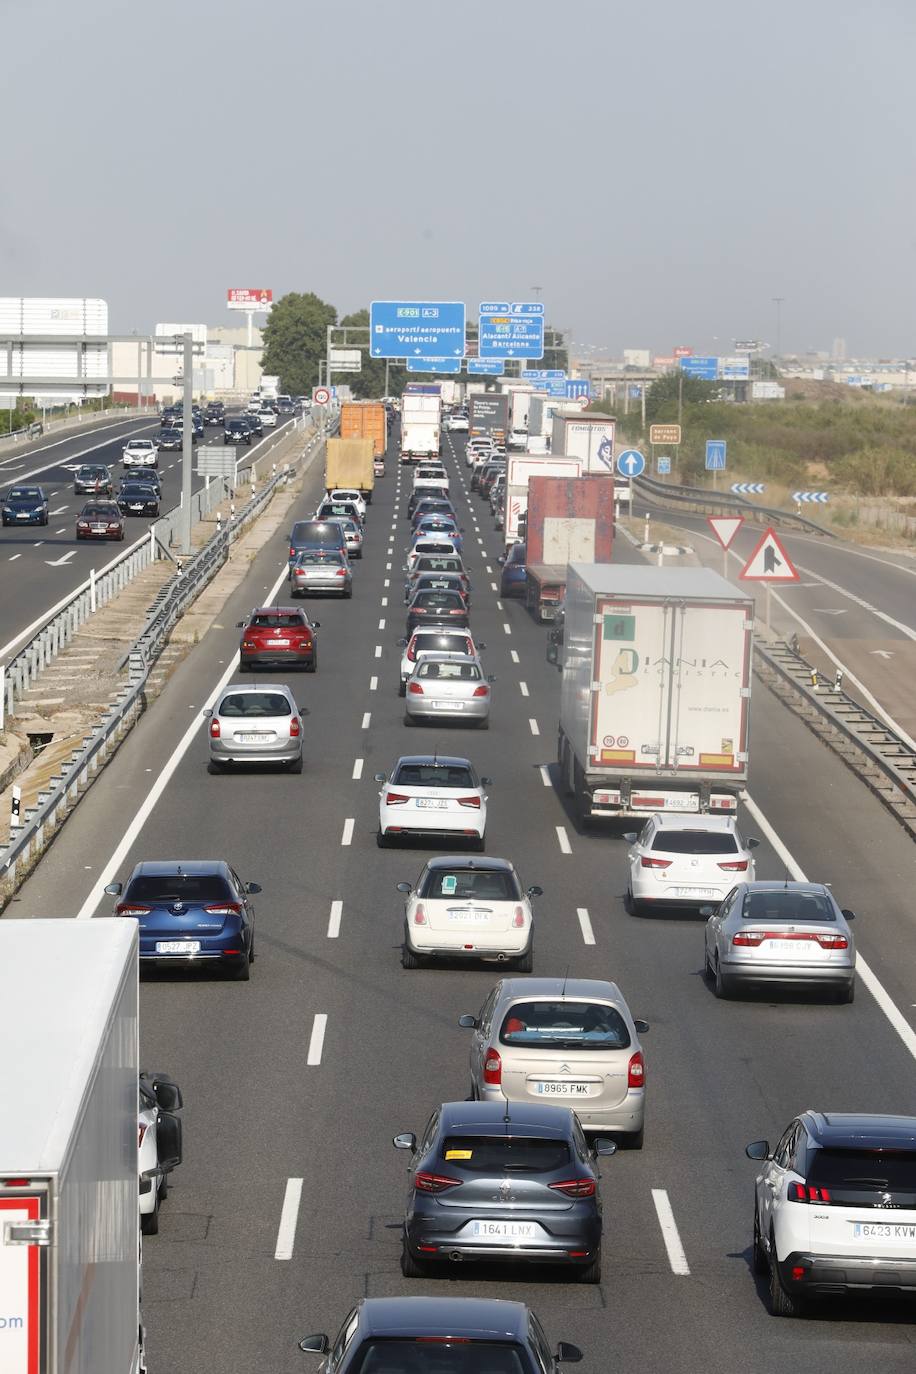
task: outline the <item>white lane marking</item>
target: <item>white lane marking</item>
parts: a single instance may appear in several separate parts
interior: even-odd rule
[[[503,604],[501,600],[497,599],[496,603],[496,607],[499,611],[503,611]]]
[[[482,538],[478,536],[478,544],[482,546],[484,542]]]
[[[42,541],[38,541],[32,546],[37,548],[42,546],[44,542],[43,539]]]
[[[549,765],[544,764],[539,766],[539,770],[542,782],[545,787],[552,787],[549,771]]]
[[[8,561],[14,561],[22,556],[18,553],[11,556],[10,557]]]
[[[527,684],[523,680],[518,683],[520,690],[523,697],[529,697],[529,690]]]
[[[17,475],[17,481],[24,482],[37,475],[59,466],[63,463],[70,464],[75,460],[106,446],[111,443],[111,438],[102,442],[34,469]],[[34,451],[36,456],[80,436],[72,434]],[[135,428],[120,436],[125,438],[140,433],[145,429],[155,429],[155,424],[135,425]],[[90,433],[94,435],[109,429],[118,427],[129,422],[119,421],[108,425],[98,427]]]
[[[539,726],[537,720],[534,718],[529,718],[529,727],[532,735],[537,736],[540,734]]]
[[[352,840],[355,822],[354,818],[346,818],[344,824],[341,839],[341,847],[348,847],[352,844]]]
[[[307,1055],[307,1065],[312,1066],[320,1065],[327,1022],[327,1015],[322,1013],[315,1013]]]
[[[387,550],[387,555],[390,557],[393,553],[393,546],[389,546]]]
[[[390,571],[392,567],[392,566],[391,562],[386,562],[386,570]]]
[[[386,627],[386,620],[384,617],[379,619],[378,626],[378,630],[384,630]]]
[[[378,677],[373,675],[370,679],[369,688],[370,691],[376,691],[378,687]]]
[[[588,911],[586,908],[581,907],[577,909],[577,915],[579,922],[584,943],[587,945],[595,945],[595,938]]]
[[[672,1272],[677,1275],[690,1276],[690,1270],[680,1238],[667,1191],[663,1189],[652,1189],[652,1196]]]
[[[363,758],[356,758],[354,762],[352,774],[352,780],[361,780],[364,762]]]
[[[487,564],[485,569],[488,574],[492,574],[492,566]]]
[[[386,587],[386,588],[390,586],[390,580],[389,578],[385,578],[383,582],[384,587]]]
[[[856,972],[913,1058],[916,1059],[916,1032],[904,1016],[860,952],[856,951]],[[761,828],[782,862],[795,880],[801,882],[807,881],[806,875],[763,812],[748,794],[743,793],[741,800],[756,823]]]
[[[511,648],[510,652],[510,656],[513,662],[517,664],[520,662],[518,652]]]
[[[511,634],[511,629],[510,625],[506,622],[504,622],[503,625],[504,632],[507,634]]]
[[[564,826],[556,826],[555,829],[559,845],[561,852],[568,855],[572,852],[568,836]]]
[[[67,511],[69,506],[65,505],[49,512],[49,515],[54,516],[58,515]]]
[[[278,1229],[275,1251],[275,1260],[288,1260],[292,1258],[303,1184],[303,1179],[290,1177],[287,1181]]]
[[[66,532],[66,527],[63,527],[55,531],[55,534],[61,534],[65,532]]]
[[[498,589],[498,585],[495,581],[491,581],[491,588],[492,590],[497,591]]]
[[[338,938],[341,924],[343,904],[341,900],[333,900],[331,904],[327,934],[327,938],[331,939]]]
[[[371,720],[371,712],[365,712],[362,718],[362,723],[361,728],[364,730],[369,728]]]
[[[375,658],[381,658],[382,654],[382,645],[376,645],[374,653]]]
[[[381,603],[382,607],[387,607],[388,603],[388,597],[384,595],[381,599]],[[385,628],[381,623],[379,628]]]

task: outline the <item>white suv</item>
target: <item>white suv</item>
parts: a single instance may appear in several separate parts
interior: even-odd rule
[[[748,1157],[763,1163],[756,1181],[753,1232],[753,1260],[755,1272],[769,1277],[770,1307],[775,1316],[799,1316],[808,1295],[841,1293],[862,1289],[916,1292],[916,1117],[807,1111],[792,1121],[774,1149],[763,1139],[746,1147]]]
[[[732,816],[657,813],[648,818],[639,833],[628,833],[623,837],[629,841],[627,903],[632,914],[652,908],[693,907],[721,903],[737,883],[755,881],[755,865],[750,851],[759,845],[758,839],[743,839]]]

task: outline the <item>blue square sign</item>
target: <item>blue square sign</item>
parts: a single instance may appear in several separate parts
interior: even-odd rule
[[[707,440],[705,452],[705,468],[709,471],[726,470],[726,441]]]
[[[428,358],[463,357],[465,352],[466,309],[463,302],[427,302],[375,301],[370,304],[370,352],[372,357],[397,358],[424,357]]]

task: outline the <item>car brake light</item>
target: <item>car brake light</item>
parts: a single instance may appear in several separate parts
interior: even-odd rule
[[[474,689],[473,695],[475,698],[480,697],[485,697],[489,695],[489,687],[483,684]]]
[[[575,1178],[549,1184],[551,1189],[562,1193],[567,1196],[575,1198],[593,1197],[596,1192],[596,1186],[593,1179],[585,1178]]]
[[[140,916],[150,914],[153,908],[149,906],[137,905],[129,903],[119,903],[116,908],[116,914],[124,916]]]
[[[411,694],[416,694],[420,695],[424,694],[422,685],[416,682],[410,682],[408,685],[408,692]]]
[[[718,867],[724,871],[746,871],[748,868],[748,860],[740,860],[742,861],[719,862]]]
[[[412,644],[408,647],[406,656],[409,661],[413,662],[416,658],[416,647]]]
[[[242,642],[242,648],[247,650],[251,650],[256,648],[256,641],[248,639],[244,639]]]
[[[802,1183],[793,1182],[788,1185],[787,1196],[790,1201],[805,1203],[821,1203],[828,1204],[832,1201],[828,1189]]]
[[[424,908],[422,904],[418,904],[415,909],[413,919],[414,924],[423,926],[428,924]]]
[[[497,1086],[501,1086],[501,1057],[496,1050],[492,1049],[487,1052],[484,1061],[484,1082],[489,1085]]]
[[[462,1180],[425,1171],[418,1171],[415,1176],[415,1189],[419,1192],[430,1194],[437,1194],[461,1184]]]
[[[630,1057],[628,1065],[628,1088],[642,1088],[645,1084],[645,1070],[644,1059],[641,1051],[638,1051]]]
[[[815,937],[822,948],[834,950],[844,949],[848,948],[848,941],[846,937],[840,934],[822,933],[818,933]]]
[[[481,804],[480,797],[475,795],[474,796],[470,796],[458,798],[458,804],[465,807],[471,807],[479,809]]]
[[[300,736],[301,730],[301,722],[299,717],[293,717],[290,722],[290,736],[295,738]]]
[[[309,649],[312,645],[312,641],[310,636],[306,636],[305,638],[299,641],[298,647],[301,649]]]
[[[774,939],[801,942],[805,941],[816,942],[823,948],[830,950],[840,950],[848,948],[848,940],[844,935],[827,932],[808,932],[760,930],[738,932],[732,939],[732,946],[758,948],[765,940]]]
[[[335,575],[339,577],[346,577],[346,568],[339,568]]]
[[[384,799],[386,805],[397,805],[406,803],[410,800],[409,796],[405,794],[399,794],[395,792],[388,792]]]
[[[241,903],[233,902],[230,901],[204,905],[203,909],[206,914],[221,915],[240,914],[242,909]]]
[[[291,546],[289,550],[289,558],[296,558],[296,551],[295,547]]]
[[[148,1123],[140,1122],[138,1125],[138,1149],[142,1146],[143,1140],[148,1128]]]
[[[512,922],[512,926],[517,929],[523,927],[525,923],[525,916],[523,908],[520,906],[516,906]]]
[[[641,859],[641,867],[651,869],[665,869],[670,866],[672,861],[668,860],[664,860],[644,855]]]
[[[220,724],[218,720],[214,718],[211,718],[210,725],[210,734],[211,738],[219,738],[221,733]]]

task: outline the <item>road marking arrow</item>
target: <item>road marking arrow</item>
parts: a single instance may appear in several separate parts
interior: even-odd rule
[[[877,650],[873,651],[869,651],[871,655],[879,656],[886,660],[894,656],[892,652],[881,650]]]
[[[814,608],[816,614],[824,614],[836,616],[847,613],[845,608],[834,609],[822,608]]]
[[[49,566],[65,566],[75,555],[76,550],[72,550],[67,553],[56,560],[45,560]]]

